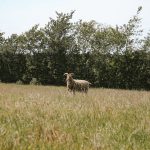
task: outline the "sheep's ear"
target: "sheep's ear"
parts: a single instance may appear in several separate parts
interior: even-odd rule
[[[64,77],[65,76],[69,73],[64,73]]]

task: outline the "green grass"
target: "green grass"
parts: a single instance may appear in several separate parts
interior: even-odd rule
[[[46,149],[71,150],[141,150],[150,150],[150,92],[146,91],[130,91],[124,90],[102,89],[90,89],[88,95],[78,93],[74,96],[67,93],[65,87],[43,86],[20,85],[10,84],[0,84],[0,149],[5,150],[5,149],[16,150],[20,149],[24,150],[28,149],[31,150],[36,149],[42,150]]]

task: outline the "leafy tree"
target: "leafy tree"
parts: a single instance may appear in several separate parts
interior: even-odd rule
[[[63,81],[63,73],[66,72],[67,64],[67,59],[66,55],[67,53],[70,49],[72,45],[71,44],[73,40],[72,32],[73,28],[73,24],[70,21],[74,12],[72,12],[69,14],[65,14],[56,12],[57,16],[57,18],[56,20],[51,18],[47,25],[45,26],[44,31],[46,38],[46,43],[47,43],[45,51],[47,54],[49,58],[48,66],[51,76],[52,79],[55,84],[61,84]]]
[[[93,21],[86,22],[81,20],[72,24],[71,20],[75,11],[65,14],[56,12],[56,19],[50,18],[49,22],[42,28],[39,28],[39,25],[35,25],[28,31],[20,35],[14,34],[7,38],[4,38],[4,33],[0,33],[0,80],[3,82],[31,83],[40,84],[52,84],[59,85],[64,84],[64,80],[63,76],[64,72],[74,72],[77,78],[86,79],[93,83],[94,86],[114,88],[121,88],[150,89],[150,33],[143,40],[140,36],[142,32],[140,24],[141,22],[139,15],[143,7],[139,7],[137,13],[131,18],[127,24],[120,26],[113,27],[100,24],[92,20]]]

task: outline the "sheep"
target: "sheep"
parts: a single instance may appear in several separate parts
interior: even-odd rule
[[[89,85],[91,85],[91,83],[85,80],[81,80],[73,79],[73,77],[71,77],[75,74],[71,73],[65,73],[64,75],[68,77],[66,77],[67,89],[68,91],[73,92],[74,95],[75,93],[75,91],[87,93],[89,88]]]

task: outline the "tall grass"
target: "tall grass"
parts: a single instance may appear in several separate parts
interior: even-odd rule
[[[124,90],[102,89],[90,89],[88,95],[78,93],[74,96],[67,93],[65,87],[43,86],[24,85],[4,84],[0,84],[0,149],[4,150],[7,149],[12,149],[16,150],[20,149],[24,150],[28,149],[30,150],[37,149],[42,150],[46,149],[71,150],[124,150],[128,150],[132,149],[139,150],[150,149],[150,92],[146,91],[130,91]]]

